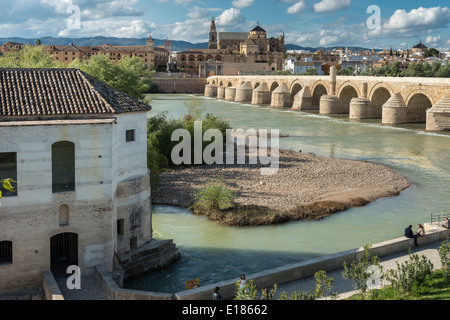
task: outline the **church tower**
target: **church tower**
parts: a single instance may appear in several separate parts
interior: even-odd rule
[[[148,38],[146,43],[147,47],[149,47],[152,51],[154,48],[154,41],[151,35],[151,34],[150,32],[149,38]]]
[[[208,49],[217,49],[217,32],[214,18],[212,18],[211,23],[209,37],[209,42]]]

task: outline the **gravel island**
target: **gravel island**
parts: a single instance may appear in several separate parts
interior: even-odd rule
[[[211,219],[222,224],[240,226],[273,224],[296,220],[318,220],[337,212],[343,211],[351,207],[362,206],[379,198],[395,196],[410,186],[410,182],[396,171],[385,166],[364,161],[320,157],[312,154],[279,149],[279,168],[277,174],[265,176],[260,173],[261,165],[242,165],[232,164],[195,166],[178,170],[168,170],[159,175],[160,181],[152,195],[152,204],[174,205],[188,208],[192,205],[194,190],[205,185],[212,177],[221,178],[228,187],[236,192],[235,207],[220,214],[207,215]]]

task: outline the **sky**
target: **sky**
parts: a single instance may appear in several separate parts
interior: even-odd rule
[[[450,1],[444,0],[417,1],[413,0],[270,0],[129,0],[0,0],[0,38],[11,37],[35,38],[48,36],[57,37],[82,37],[105,36],[132,38],[147,38],[150,32],[153,38],[158,39],[182,40],[196,43],[208,41],[210,21],[214,17],[218,32],[248,32],[258,24],[267,31],[269,37],[278,37],[285,33],[285,43],[307,47],[354,46],[382,49],[386,48],[403,49],[410,48],[421,40],[425,45],[443,50],[450,48]]]

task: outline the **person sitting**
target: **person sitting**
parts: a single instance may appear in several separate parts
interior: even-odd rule
[[[416,247],[418,246],[417,242],[417,238],[418,236],[413,233],[412,229],[412,225],[409,225],[405,230],[405,237],[409,238],[413,238],[414,239],[414,243]]]
[[[415,234],[418,236],[423,236],[425,235],[425,231],[423,226],[420,224],[418,226],[418,232]]]
[[[213,295],[213,300],[223,300],[219,292],[219,288],[220,289],[217,285],[217,287],[215,287],[214,291],[212,297]]]
[[[449,228],[450,228],[450,223],[448,217],[445,217],[445,220],[443,225],[442,226],[442,227]]]

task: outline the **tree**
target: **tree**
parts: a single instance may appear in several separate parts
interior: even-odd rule
[[[99,54],[82,61],[78,59],[69,64],[69,68],[76,68],[90,75],[122,92],[127,94],[136,99],[149,103],[149,101],[143,93],[148,90],[152,81],[153,73],[147,69],[142,59],[138,57],[130,57],[126,56],[122,58],[115,64],[110,60],[109,54]]]
[[[42,46],[35,46],[25,45],[22,50],[8,53],[0,58],[0,67],[3,68],[60,68],[67,67],[62,63],[53,61],[53,57],[46,51],[44,51]]]
[[[366,244],[358,259],[352,262],[349,268],[346,262],[344,262],[342,275],[344,279],[352,279],[354,288],[364,294],[367,290],[369,288],[368,283],[369,278],[374,277],[376,268],[381,269],[380,262],[379,258],[375,255],[370,255],[370,244]],[[375,268],[370,268],[371,266],[375,266]]]
[[[314,68],[309,68],[302,74],[305,75],[318,75],[317,70]]]
[[[434,48],[430,48],[427,50],[426,51],[424,55],[425,58],[430,57],[438,57],[440,52],[436,49]]]

